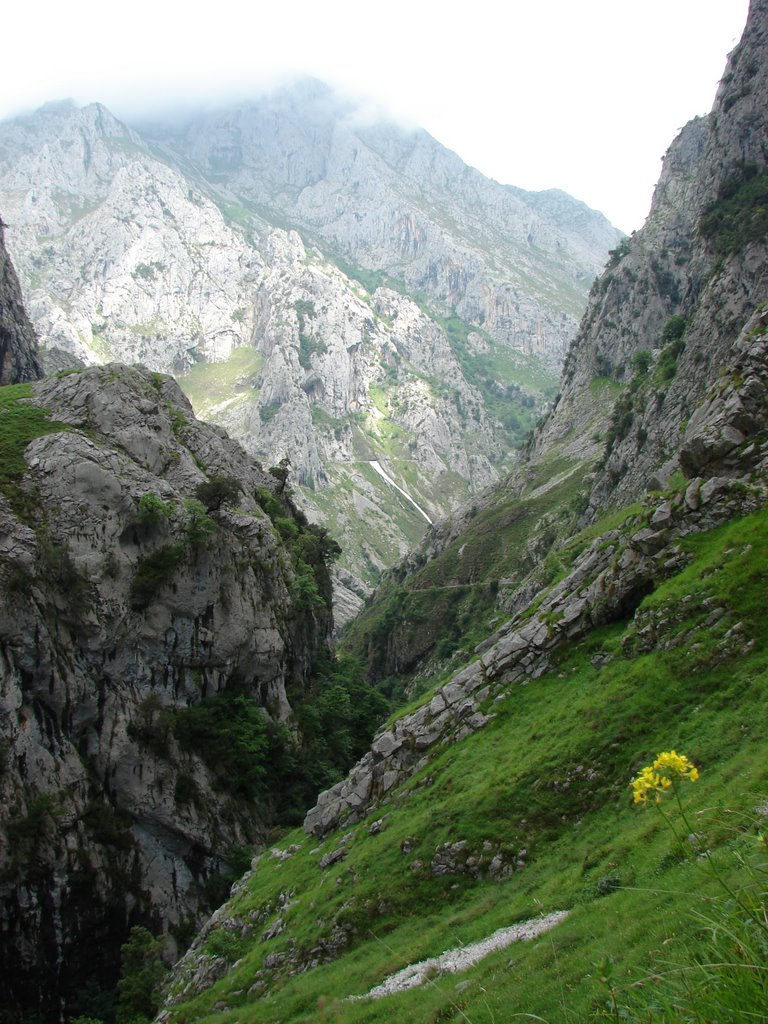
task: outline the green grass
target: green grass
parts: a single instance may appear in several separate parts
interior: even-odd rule
[[[505,580],[522,578],[535,567],[527,546],[535,538],[554,543],[558,534],[555,525],[542,526],[542,517],[557,513],[561,528],[571,521],[572,508],[577,504],[587,466],[554,458],[539,468],[523,498],[500,489],[496,500],[479,508],[467,527],[441,553],[427,560],[424,566],[409,573],[407,588],[399,586],[396,574],[390,574],[372,600],[345,632],[342,647],[367,661],[371,678],[377,681],[392,675],[392,649],[397,650],[398,676],[424,668],[431,660],[471,655],[474,647],[492,631],[492,622],[500,613],[496,605],[497,590]],[[563,571],[561,566],[552,566],[551,576]],[[538,494],[531,493],[547,484],[552,486]]]
[[[614,399],[622,392],[622,384],[610,377],[604,376],[594,376],[590,383],[590,394],[594,397],[607,401]]]
[[[264,357],[250,345],[234,349],[226,361],[214,363],[197,363],[187,374],[177,379],[183,391],[192,404],[196,414],[204,418],[216,407],[231,400],[241,394],[250,396],[256,394],[250,381],[263,366]],[[238,386],[243,390],[239,393]]]
[[[318,405],[314,404],[310,406],[311,417],[314,426],[321,429],[325,428],[330,431],[341,431],[348,423],[347,417],[341,418],[333,417]]]
[[[637,988],[660,961],[684,954],[685,942],[696,945],[700,928],[692,913],[718,906],[719,888],[702,862],[681,856],[678,843],[654,807],[632,807],[628,782],[659,750],[683,750],[701,769],[701,780],[683,794],[690,820],[724,876],[739,885],[738,855],[755,842],[754,807],[768,795],[768,701],[768,638],[764,612],[768,567],[768,511],[685,540],[692,561],[682,573],[659,586],[640,606],[638,621],[661,610],[676,617],[661,632],[671,647],[644,652],[635,646],[633,621],[615,623],[566,648],[552,672],[529,685],[513,687],[484,731],[433,752],[430,763],[350,832],[345,860],[322,870],[318,858],[339,846],[338,832],[321,843],[296,831],[284,837],[279,845],[299,844],[299,851],[282,863],[266,853],[244,891],[232,901],[227,913],[246,923],[266,908],[250,937],[239,939],[229,958],[240,963],[214,986],[171,1012],[172,1021],[205,1020],[264,1024],[280,1021],[399,1022],[450,1021],[495,1024],[531,1014],[553,1023],[600,1019],[611,987],[621,1005],[642,1002],[646,988]],[[570,909],[570,917],[547,936],[495,953],[464,974],[434,978],[432,984],[375,1002],[343,1002],[344,995],[363,993],[401,966],[489,935],[494,929],[556,909]],[[526,866],[500,883],[473,879],[464,874],[434,879],[428,867],[438,844],[461,839],[480,852],[485,841],[510,857],[524,849]],[[309,956],[321,940],[346,924],[350,943],[335,960],[291,977],[291,957]],[[743,622],[740,646],[723,646],[724,624],[703,625],[703,601],[725,608],[729,623]],[[259,997],[247,994],[268,954],[288,955],[285,965],[265,974],[268,984]],[[259,938],[276,916],[280,892],[291,893],[291,907],[280,913],[286,929],[273,940]],[[387,816],[379,835],[369,835],[370,819]],[[698,636],[676,645],[680,628],[695,629]],[[699,642],[701,655],[691,657],[690,643]]]
[[[0,490],[7,496],[15,500],[18,495],[17,483],[28,468],[23,452],[31,441],[43,435],[69,429],[66,425],[52,421],[45,410],[28,402],[33,394],[32,384],[25,383],[0,387]]]

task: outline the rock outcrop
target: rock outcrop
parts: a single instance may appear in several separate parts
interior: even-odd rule
[[[269,798],[256,799],[221,774],[193,712],[209,703],[250,723],[293,725],[287,689],[301,693],[329,640],[330,581],[323,563],[301,563],[261,507],[276,508],[297,538],[307,528],[274,493],[278,483],[220,429],[198,423],[173,379],[145,370],[111,365],[47,378],[16,399],[15,418],[31,425],[18,444],[21,469],[4,466],[0,500],[0,733],[0,801],[6,810],[0,830],[0,943],[7,1005],[32,1007],[52,1021],[85,985],[114,985],[119,946],[133,922],[164,927],[182,946],[230,865],[234,849],[262,840],[271,812]]]
[[[0,220],[0,385],[17,383],[39,379],[42,375],[35,333],[24,308],[16,272],[5,248],[3,224]]]

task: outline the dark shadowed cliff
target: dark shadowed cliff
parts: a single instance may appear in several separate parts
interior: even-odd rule
[[[39,379],[42,375],[34,330],[24,310],[20,289],[15,270],[5,248],[3,224],[0,219],[0,385]]]

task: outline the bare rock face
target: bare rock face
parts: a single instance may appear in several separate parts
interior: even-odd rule
[[[407,131],[382,119],[374,120],[318,81],[305,80],[252,103],[190,117],[187,121],[149,125],[145,133],[194,163],[201,173],[223,180],[235,195],[278,212],[298,227],[305,227],[352,263],[402,279],[409,288],[435,297],[469,322],[481,326],[509,346],[541,355],[558,368],[581,305],[580,297],[621,235],[600,215],[561,192],[530,193],[492,181],[468,166],[424,131]]]
[[[161,372],[180,372],[202,359],[220,360],[249,339],[251,323],[242,297],[252,284],[259,258],[224,221],[217,207],[173,169],[154,158],[140,138],[97,103],[82,109],[61,103],[3,125],[2,193],[13,228],[13,251],[25,286],[27,307],[53,369],[60,349],[84,364],[107,361],[142,362]]]
[[[689,421],[712,388],[731,373],[741,330],[768,294],[768,249],[764,230],[752,217],[768,180],[766,104],[768,97],[768,5],[762,0],[753,0],[743,38],[731,55],[711,113],[686,125],[668,150],[647,225],[613,253],[605,274],[594,284],[584,320],[566,360],[560,399],[531,450],[534,460],[554,445],[570,457],[603,457],[604,471],[597,476],[591,500],[593,510],[634,499],[648,487],[670,478]]]
[[[0,385],[36,380],[42,376],[34,330],[23,306],[18,280],[13,266],[5,248],[3,226],[0,220]]]
[[[206,886],[227,869],[231,850],[263,839],[270,805],[236,799],[203,751],[184,741],[174,722],[209,698],[234,691],[268,721],[291,724],[287,687],[302,689],[330,632],[330,584],[323,566],[316,567],[317,602],[300,601],[291,555],[259,503],[273,497],[275,481],[219,429],[198,424],[175,382],[163,375],[112,365],[45,379],[24,402],[46,411],[51,420],[23,451],[28,471],[5,483],[0,502],[0,733],[0,800],[5,810],[0,836],[0,931],[9,1005],[37,1006],[45,1019],[58,1019],[60,1002],[100,972],[106,988],[128,926],[140,922],[163,927],[180,941],[207,905]],[[213,477],[237,480],[237,501],[207,508],[194,498],[197,487]]]

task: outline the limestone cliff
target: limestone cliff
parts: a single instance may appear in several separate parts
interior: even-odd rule
[[[217,892],[238,850],[261,840],[275,808],[260,776],[295,729],[288,693],[301,694],[328,643],[330,583],[316,535],[277,492],[281,486],[220,429],[198,423],[173,379],[114,364],[2,390],[4,417],[17,431],[2,468],[0,503],[0,719],[2,770],[0,774],[0,954],[4,967],[4,1004],[35,1010],[52,1021],[83,987],[114,984],[119,946],[133,922],[164,928],[181,944]],[[234,774],[227,760],[241,742],[250,743],[245,775]],[[240,731],[216,746],[217,715]]]
[[[711,114],[688,123],[667,152],[647,224],[617,251],[601,279],[593,287],[585,317],[566,361],[559,403],[534,444],[533,459],[556,446],[564,454],[603,457],[604,469],[596,478],[590,501],[594,510],[638,496],[647,487],[667,481],[676,467],[689,420],[712,386],[729,381],[736,352],[733,345],[755,309],[768,298],[768,251],[764,205],[768,179],[768,76],[767,8],[763,0],[754,0],[743,39],[730,56]],[[737,450],[745,439],[732,435],[732,449]]]
[[[34,330],[25,311],[15,270],[5,248],[3,225],[0,220],[0,385],[35,380],[42,376]]]
[[[47,105],[32,116],[4,123],[0,131],[0,165],[3,175],[2,195],[8,220],[13,223],[10,242],[24,288],[28,311],[43,342],[44,357],[54,369],[75,359],[90,363],[114,359],[126,362],[144,362],[161,372],[179,372],[201,359],[222,360],[250,338],[249,304],[243,301],[259,262],[240,236],[226,225],[219,210],[177,172],[157,161],[134,132],[97,103],[79,110],[69,103]]]
[[[203,174],[226,184],[237,196],[278,213],[315,234],[347,261],[403,280],[408,288],[431,296],[506,345],[541,355],[558,368],[582,307],[581,295],[620,236],[602,216],[561,192],[529,193],[488,180],[422,130],[409,130],[369,114],[316,80],[307,79],[242,106],[149,126],[146,133],[173,153],[180,153]]]

